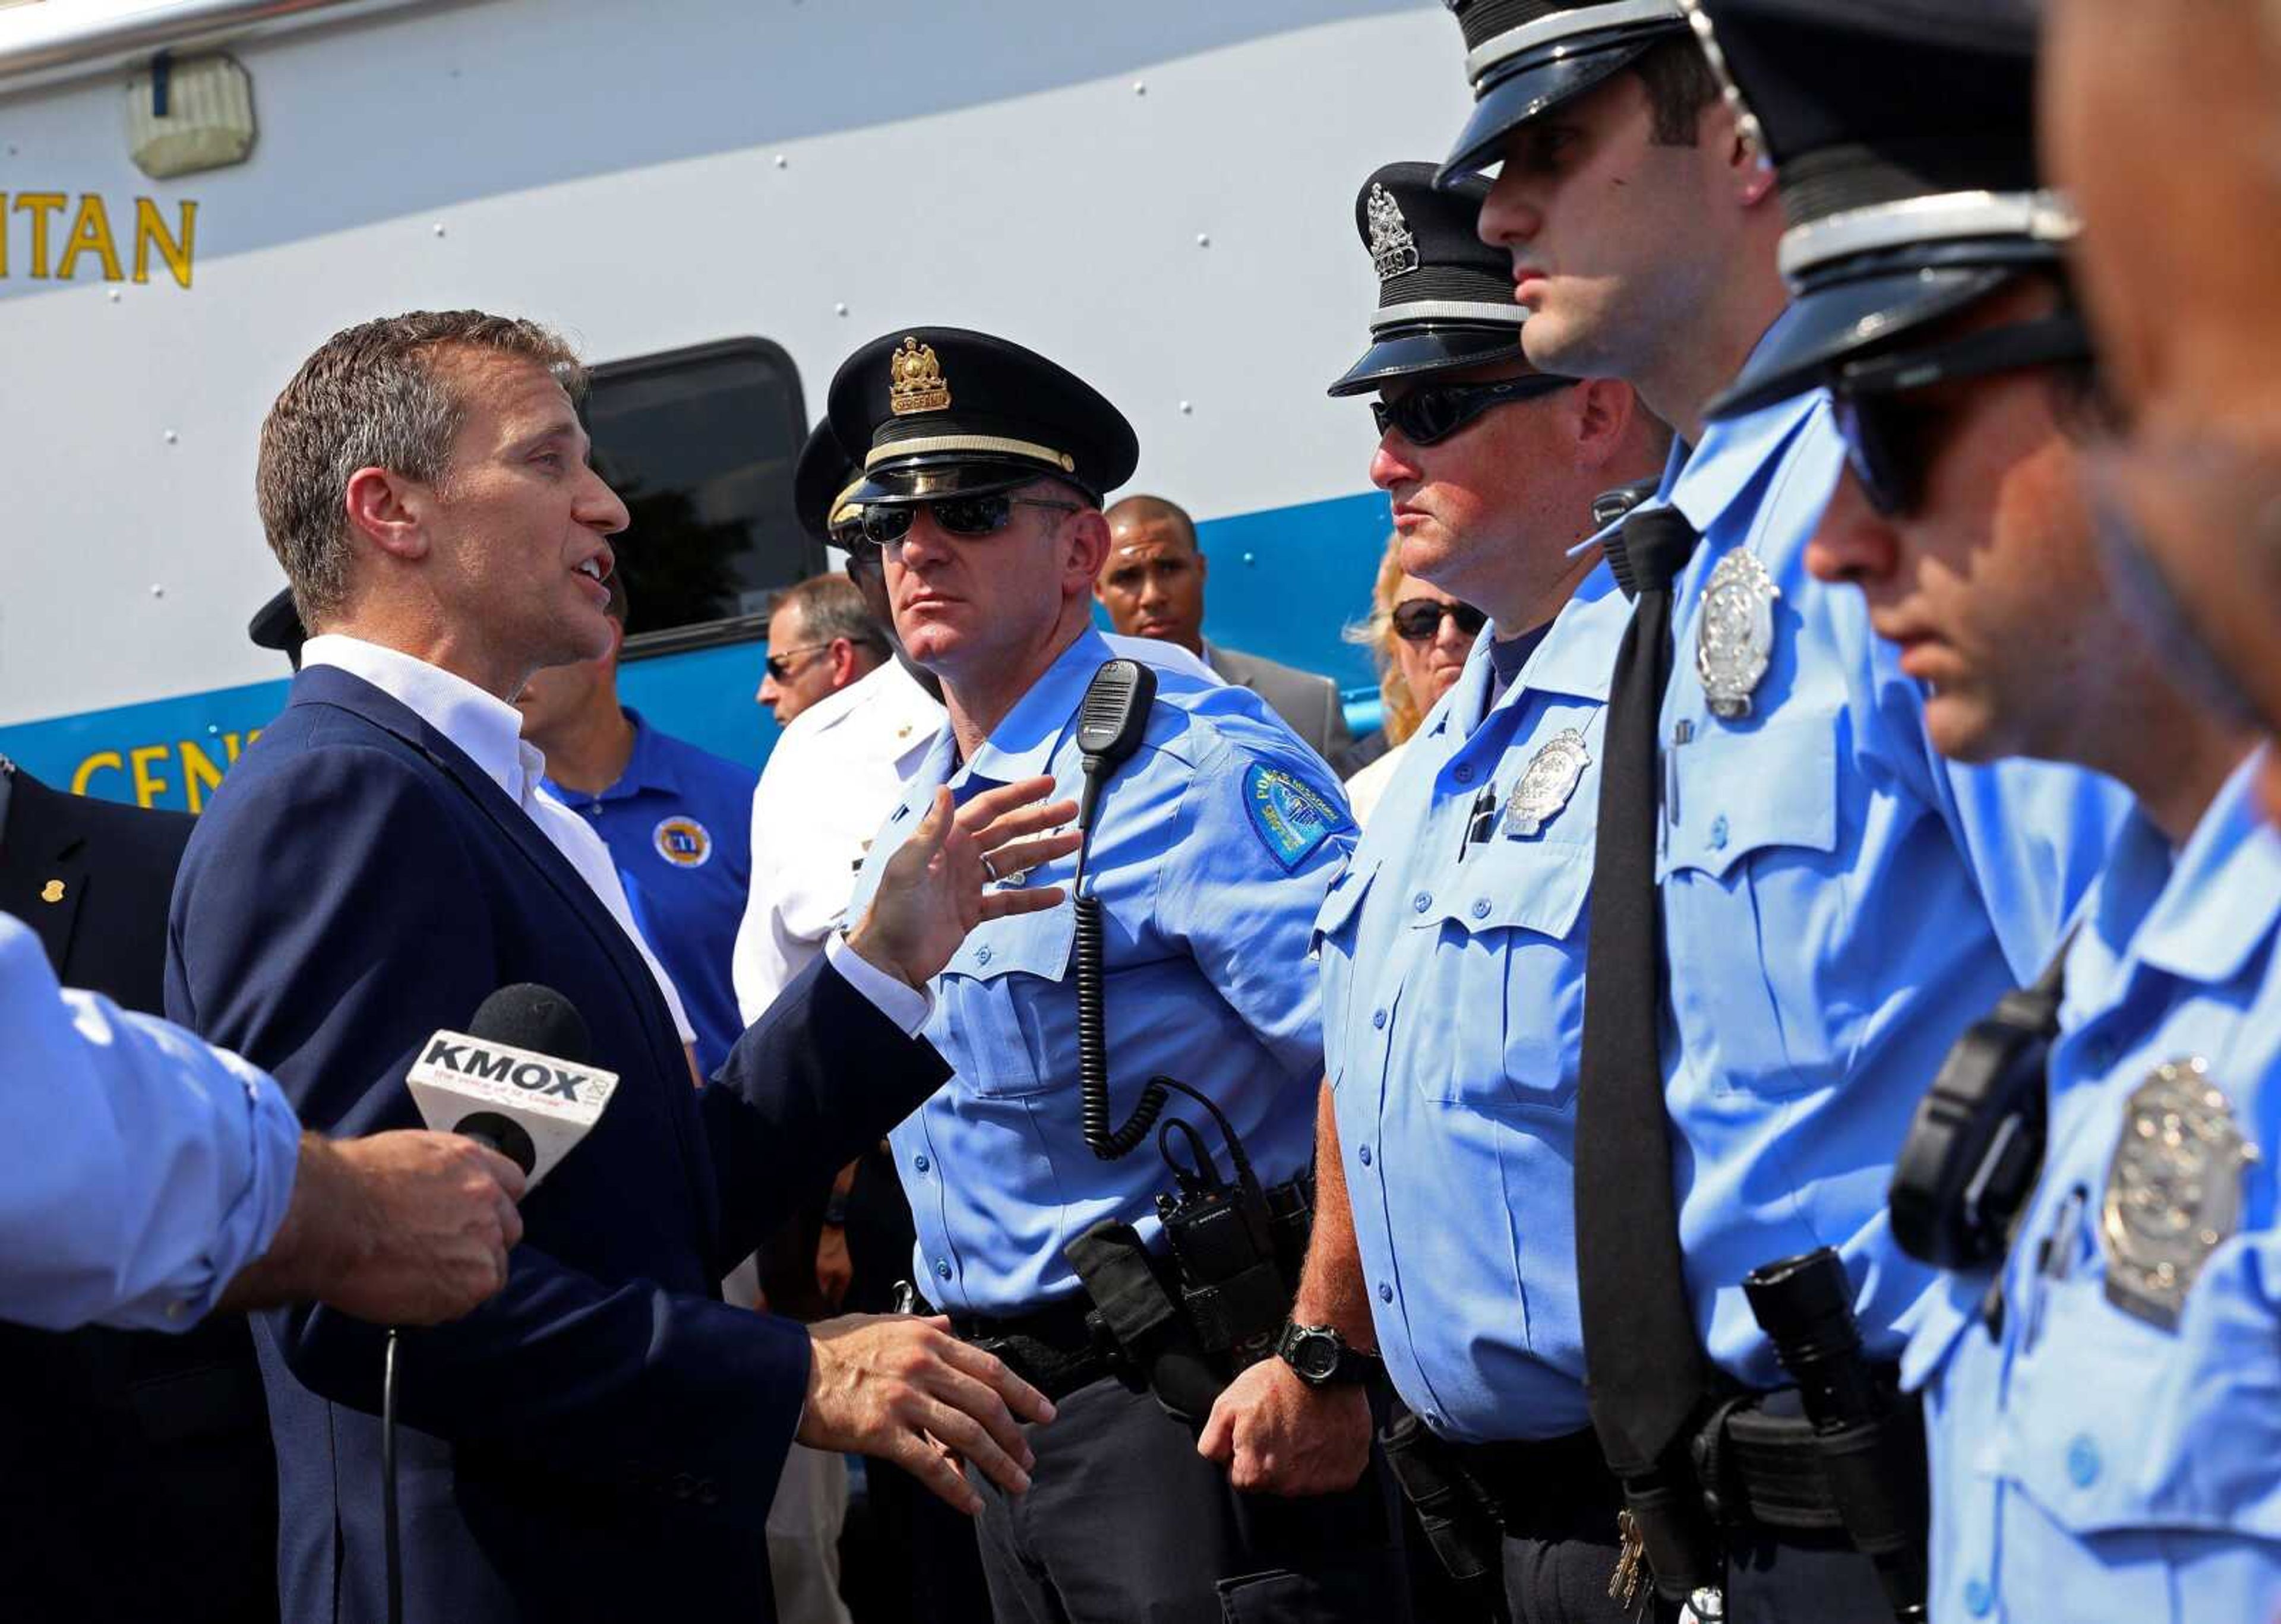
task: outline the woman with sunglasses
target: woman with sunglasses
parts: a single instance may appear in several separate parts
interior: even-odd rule
[[[1487,616],[1429,583],[1408,575],[1402,567],[1399,532],[1390,538],[1376,579],[1371,616],[1349,632],[1349,638],[1370,649],[1380,674],[1382,717],[1375,754],[1345,779],[1349,806],[1358,824],[1365,824],[1403,758],[1404,746],[1425,716],[1457,681]]]

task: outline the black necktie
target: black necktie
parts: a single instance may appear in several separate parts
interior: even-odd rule
[[[1647,1477],[1665,1462],[1705,1393],[1706,1367],[1683,1279],[1659,1043],[1663,976],[1662,925],[1656,880],[1659,715],[1672,662],[1672,581],[1697,545],[1697,534],[1682,514],[1666,507],[1634,514],[1607,547],[1618,583],[1636,605],[1617,658],[1606,718],[1593,879],[1575,1153],[1576,1243],[1590,1415],[1611,1466],[1622,1477]]]

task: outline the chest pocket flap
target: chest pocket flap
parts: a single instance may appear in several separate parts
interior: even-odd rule
[[[1768,849],[1790,848],[1828,854],[1836,848],[1837,828],[1837,730],[1840,719],[1836,709],[1791,708],[1750,732],[1732,732],[1714,722],[1691,742],[1663,749],[1663,847],[1658,878],[1684,869],[1722,878],[1740,860]]]
[[[1336,939],[1349,930],[1378,872],[1380,862],[1374,859],[1353,862],[1326,892],[1313,928],[1310,947],[1318,954],[1325,940]]]
[[[1075,909],[1067,901],[1046,913],[1013,916],[984,924],[970,933],[943,972],[944,976],[986,981],[1021,973],[1053,981],[1062,980],[1072,964]]]
[[[1405,902],[1412,929],[1437,928],[1447,922],[1471,934],[1519,929],[1557,940],[1565,940],[1574,928],[1590,889],[1593,849],[1588,845],[1538,839],[1513,839],[1500,832],[1470,848],[1466,860],[1441,875],[1434,890],[1422,887]]]

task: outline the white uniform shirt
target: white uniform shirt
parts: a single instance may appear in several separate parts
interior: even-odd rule
[[[890,660],[862,679],[816,701],[789,723],[769,760],[754,795],[752,824],[753,885],[733,952],[732,979],[741,1017],[749,1026],[843,923],[856,875],[873,836],[901,800],[904,785],[946,721],[946,712],[899,661]],[[1160,640],[1108,637],[1118,654],[1215,684],[1220,679],[1187,649]]]
[[[540,787],[545,769],[544,754],[520,737],[522,715],[515,707],[441,669],[406,653],[344,634],[329,633],[310,638],[303,650],[303,667],[332,666],[366,681],[406,707],[456,745],[522,809],[591,886],[649,965],[670,1011],[682,1043],[693,1043],[693,1031],[677,992],[635,925],[628,899],[605,843],[589,825]]]

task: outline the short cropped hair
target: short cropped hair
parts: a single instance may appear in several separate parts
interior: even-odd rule
[[[776,601],[771,615],[787,607],[796,607],[803,637],[823,645],[844,638],[858,646],[868,648],[884,657],[893,651],[885,629],[871,615],[858,587],[842,575],[820,575],[785,589]]]
[[[1652,140],[1659,145],[1691,147],[1697,144],[1701,114],[1720,95],[1719,85],[1699,44],[1690,35],[1680,35],[1663,40],[1651,49],[1633,66],[1646,90],[1651,111]]]
[[[1168,524],[1182,535],[1192,552],[1201,550],[1194,521],[1185,509],[1165,499],[1149,494],[1137,494],[1123,498],[1109,508],[1104,516],[1112,526],[1121,522],[1140,525]]]
[[[255,494],[266,537],[288,576],[300,620],[313,633],[345,603],[352,551],[343,499],[350,478],[361,468],[376,467],[435,485],[447,476],[451,448],[468,415],[459,382],[441,362],[459,352],[489,352],[527,360],[547,368],[575,400],[584,393],[586,374],[568,342],[538,323],[472,310],[412,313],[368,321],[336,333],[308,358],[274,403],[260,433]]]

